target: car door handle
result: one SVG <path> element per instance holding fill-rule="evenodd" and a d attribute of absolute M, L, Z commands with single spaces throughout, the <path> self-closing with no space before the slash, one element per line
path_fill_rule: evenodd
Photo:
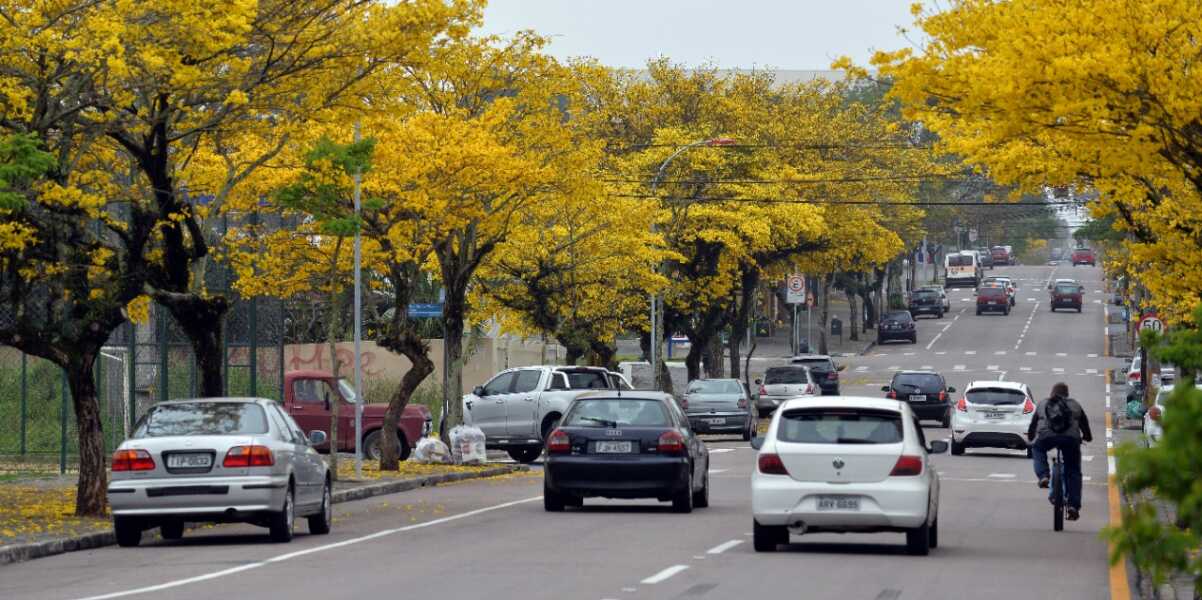
<path fill-rule="evenodd" d="M 504 404 L 506 400 L 502 399 L 498 399 L 497 401 L 496 399 L 496 404 Z"/>
<path fill-rule="evenodd" d="M 474 401 L 468 401 L 465 403 L 468 411 L 470 411 L 472 410 L 473 402 Z"/>
<path fill-rule="evenodd" d="M 524 398 L 525 401 L 530 402 L 534 401 L 534 398 L 529 396 Z"/>

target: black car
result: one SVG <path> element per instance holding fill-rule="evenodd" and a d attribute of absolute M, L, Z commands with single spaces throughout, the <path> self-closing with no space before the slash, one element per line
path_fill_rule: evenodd
<path fill-rule="evenodd" d="M 878 344 L 891 340 L 907 340 L 911 343 L 917 343 L 916 324 L 910 313 L 906 311 L 895 311 L 887 314 L 882 318 L 878 326 L 877 339 Z"/>
<path fill-rule="evenodd" d="M 992 269 L 994 267 L 995 263 L 989 248 L 985 247 L 980 247 L 975 250 L 978 253 L 981 266 L 984 268 Z"/>
<path fill-rule="evenodd" d="M 793 357 L 790 362 L 793 364 L 808 367 L 812 378 L 819 386 L 823 395 L 840 395 L 839 374 L 843 367 L 836 365 L 829 355 L 802 355 Z"/>
<path fill-rule="evenodd" d="M 546 440 L 547 457 L 544 467 L 544 506 L 546 511 L 559 512 L 567 506 L 581 507 L 586 496 L 627 499 L 650 498 L 671 502 L 676 513 L 708 506 L 708 449 L 690 428 L 689 421 L 672 396 L 657 392 L 607 392 L 584 394 L 572 402 L 557 428 Z"/>
<path fill-rule="evenodd" d="M 935 420 L 940 422 L 942 427 L 950 427 L 952 406 L 951 395 L 955 392 L 955 388 L 949 386 L 941 375 L 933 371 L 897 371 L 890 384 L 881 388 L 886 393 L 886 397 L 905 401 L 909 404 L 914 415 L 921 420 Z"/>
<path fill-rule="evenodd" d="M 929 314 L 933 315 L 937 318 L 943 318 L 944 314 L 944 309 L 941 296 L 934 290 L 920 288 L 911 293 L 909 304 L 909 311 L 912 317 L 916 317 L 920 314 Z"/>

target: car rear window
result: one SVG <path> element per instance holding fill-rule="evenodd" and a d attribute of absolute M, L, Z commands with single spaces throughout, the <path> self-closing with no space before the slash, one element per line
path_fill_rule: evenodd
<path fill-rule="evenodd" d="M 732 380 L 696 380 L 689 384 L 688 393 L 711 394 L 737 394 L 743 391 L 740 383 Z"/>
<path fill-rule="evenodd" d="M 975 388 L 966 393 L 967 402 L 974 404 L 995 405 L 1015 405 L 1022 404 L 1026 399 L 1026 395 L 1021 391 L 1013 389 L 1001 388 Z"/>
<path fill-rule="evenodd" d="M 764 385 L 779 384 L 805 384 L 810 383 L 807 371 L 804 367 L 774 367 L 768 369 L 765 374 Z"/>
<path fill-rule="evenodd" d="M 899 413 L 888 411 L 871 411 L 851 409 L 804 409 L 785 412 L 781 417 L 777 431 L 777 439 L 784 442 L 818 444 L 892 444 L 901 442 L 903 438 L 902 421 Z"/>
<path fill-rule="evenodd" d="M 947 257 L 947 266 L 972 266 L 973 262 L 972 257 L 967 255 L 951 255 Z"/>
<path fill-rule="evenodd" d="M 925 393 L 935 393 L 943 391 L 942 381 L 940 377 L 933 374 L 901 373 L 896 376 L 892 384 L 894 388 L 904 392 L 905 391 L 918 390 Z"/>
<path fill-rule="evenodd" d="M 934 297 L 938 294 L 932 290 L 925 290 L 921 289 L 915 291 L 913 295 L 917 298 L 929 298 Z"/>
<path fill-rule="evenodd" d="M 989 297 L 1002 296 L 1005 292 L 1004 288 L 1000 287 L 982 287 L 979 291 L 980 296 Z"/>
<path fill-rule="evenodd" d="M 1073 285 L 1057 285 L 1054 291 L 1058 294 L 1076 294 L 1079 290 L 1077 286 Z"/>
<path fill-rule="evenodd" d="M 132 437 L 137 438 L 200 435 L 242 435 L 263 434 L 268 432 L 267 416 L 261 406 L 253 403 L 231 402 L 161 403 L 153 407 L 143 419 Z"/>
<path fill-rule="evenodd" d="M 569 385 L 571 389 L 607 389 L 610 387 L 605 374 L 593 371 L 565 371 L 569 381 Z"/>
<path fill-rule="evenodd" d="M 831 359 L 798 359 L 791 362 L 795 364 L 807 367 L 813 370 L 830 371 L 834 369 Z"/>
<path fill-rule="evenodd" d="M 615 428 L 623 426 L 664 427 L 669 426 L 669 418 L 661 401 L 644 399 L 582 399 L 575 402 L 563 421 L 564 426 L 581 427 L 600 427 Z"/>
<path fill-rule="evenodd" d="M 909 312 L 894 312 L 886 314 L 885 320 L 892 320 L 902 322 L 912 321 L 912 318 Z"/>

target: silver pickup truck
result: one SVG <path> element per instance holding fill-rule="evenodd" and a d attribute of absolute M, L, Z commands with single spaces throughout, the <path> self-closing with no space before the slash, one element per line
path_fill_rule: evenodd
<path fill-rule="evenodd" d="M 534 462 L 541 454 L 544 441 L 557 424 L 569 405 L 577 396 L 590 391 L 604 390 L 633 389 L 622 375 L 599 367 L 555 366 L 530 366 L 505 370 L 463 397 L 463 412 L 465 422 L 481 429 L 485 435 L 487 448 L 506 450 L 514 460 L 524 463 Z"/>

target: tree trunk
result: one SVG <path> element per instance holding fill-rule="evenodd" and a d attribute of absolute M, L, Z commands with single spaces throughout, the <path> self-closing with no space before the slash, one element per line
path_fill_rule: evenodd
<path fill-rule="evenodd" d="M 699 338 L 690 338 L 690 348 L 686 358 L 687 378 L 690 382 L 701 378 L 701 359 L 705 351 L 705 347 L 709 342 L 708 338 L 703 340 Z"/>
<path fill-rule="evenodd" d="M 104 448 L 104 439 L 94 375 L 94 367 L 98 349 L 89 349 L 71 358 L 67 371 L 68 384 L 71 391 L 77 429 L 80 473 L 77 485 L 75 516 L 104 516 L 107 504 L 107 463 Z"/>
<path fill-rule="evenodd" d="M 820 282 L 820 338 L 819 354 L 828 354 L 828 331 L 829 307 L 829 295 L 831 278 L 828 274 L 819 278 Z"/>
<path fill-rule="evenodd" d="M 452 428 L 463 423 L 462 403 L 458 400 L 462 397 L 462 376 L 461 359 L 463 352 L 463 337 L 465 328 L 462 307 L 457 314 L 450 309 L 452 293 L 448 289 L 444 313 L 444 324 L 446 352 L 445 356 L 447 361 L 445 365 L 447 393 L 450 400 L 449 405 L 446 409 L 447 413 L 444 418 L 445 428 L 448 432 Z"/>
<path fill-rule="evenodd" d="M 202 297 L 197 294 L 157 291 L 154 295 L 155 299 L 168 310 L 191 344 L 200 376 L 200 396 L 205 397 L 220 397 L 226 395 L 222 341 L 224 318 L 229 308 L 228 301 L 223 296 Z"/>
<path fill-rule="evenodd" d="M 616 349 L 615 345 L 599 340 L 592 340 L 590 343 L 590 351 L 594 359 L 594 366 L 601 366 L 611 370 L 616 371 L 618 366 L 615 360 L 616 354 Z"/>
<path fill-rule="evenodd" d="M 848 324 L 849 332 L 849 340 L 854 341 L 859 341 L 859 306 L 857 302 L 857 294 L 849 290 L 846 294 L 849 304 L 849 320 Z"/>
<path fill-rule="evenodd" d="M 707 378 L 724 378 L 723 349 L 722 341 L 720 334 L 711 339 L 703 356 L 703 360 Z"/>
<path fill-rule="evenodd" d="M 873 300 L 873 295 L 870 290 L 866 290 L 860 295 L 863 306 L 862 314 L 864 315 L 863 331 L 866 333 L 876 328 L 876 309 Z"/>
<path fill-rule="evenodd" d="M 737 305 L 733 315 L 730 338 L 728 342 L 731 377 L 738 379 L 741 375 L 740 366 L 740 351 L 741 343 L 746 339 L 748 330 L 752 326 L 751 321 L 754 310 L 760 275 L 758 268 L 751 267 L 742 272 L 739 295 L 736 299 Z"/>
<path fill-rule="evenodd" d="M 412 365 L 402 378 L 400 384 L 390 399 L 384 418 L 384 423 L 399 423 L 405 407 L 416 389 L 434 370 L 434 363 L 428 356 L 428 346 L 417 334 L 412 325 L 405 323 L 397 338 L 391 342 L 389 349 L 398 352 L 406 357 Z M 382 427 L 380 471 L 399 471 L 399 441 L 395 427 Z M 450 406 L 454 407 L 459 404 L 453 401 Z"/>

